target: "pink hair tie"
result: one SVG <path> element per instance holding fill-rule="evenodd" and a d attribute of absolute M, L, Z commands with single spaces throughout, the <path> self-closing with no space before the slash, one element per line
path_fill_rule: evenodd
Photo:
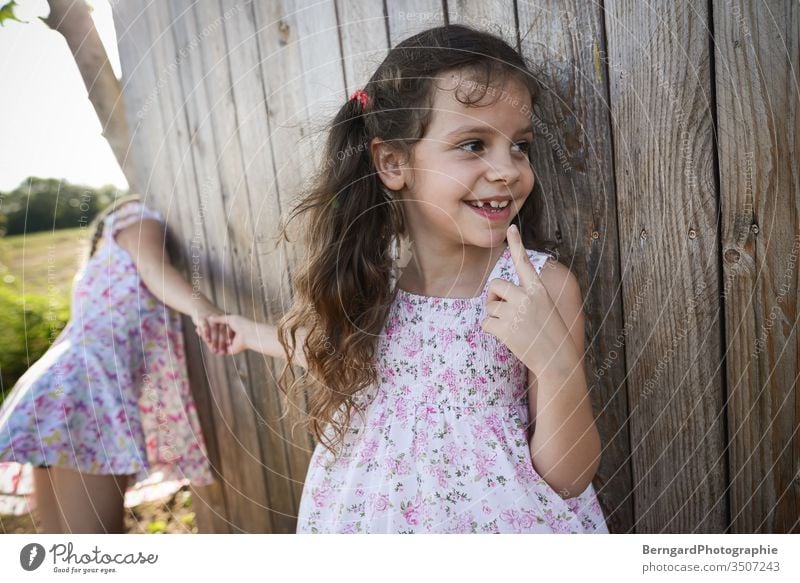
<path fill-rule="evenodd" d="M 362 109 L 366 108 L 369 101 L 369 97 L 367 93 L 362 89 L 358 89 L 350 96 L 350 100 L 357 99 L 360 101 Z"/>

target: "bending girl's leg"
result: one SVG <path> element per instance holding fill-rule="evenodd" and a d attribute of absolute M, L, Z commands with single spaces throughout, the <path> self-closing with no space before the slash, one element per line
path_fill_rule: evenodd
<path fill-rule="evenodd" d="M 33 471 L 36 505 L 37 512 L 43 532 L 51 534 L 56 534 L 64 532 L 60 517 L 61 513 L 58 507 L 58 501 L 54 493 L 53 478 L 50 472 L 50 468 L 44 467 L 36 467 Z"/>
<path fill-rule="evenodd" d="M 105 475 L 87 474 L 64 468 L 51 468 L 54 479 L 55 493 L 58 499 L 64 531 L 68 533 L 124 533 L 124 496 L 129 477 L 125 475 Z"/>

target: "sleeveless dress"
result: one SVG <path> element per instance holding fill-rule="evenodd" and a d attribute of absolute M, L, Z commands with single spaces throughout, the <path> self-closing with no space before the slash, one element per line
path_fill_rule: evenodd
<path fill-rule="evenodd" d="M 187 377 L 180 315 L 156 298 L 145 286 L 131 257 L 115 241 L 117 231 L 143 218 L 165 222 L 160 213 L 134 201 L 123 206 L 104 219 L 103 244 L 73 279 L 70 321 L 45 354 L 17 382 L 0 409 L 0 493 L 22 495 L 32 492 L 32 466 L 57 466 L 94 474 L 135 474 L 128 487 L 128 492 L 145 484 L 173 480 L 208 486 L 213 479 Z"/>
<path fill-rule="evenodd" d="M 298 512 L 297 533 L 609 533 L 592 483 L 580 495 L 565 500 L 538 475 L 532 464 L 526 432 L 528 420 L 527 367 L 499 340 L 481 329 L 489 281 L 499 277 L 520 285 L 508 245 L 476 298 L 444 298 L 415 295 L 399 288 L 375 350 L 379 382 L 356 395 L 356 405 L 364 414 L 354 410 L 338 461 L 318 442 L 311 459 Z M 528 256 L 539 273 L 549 255 L 528 249 Z"/>

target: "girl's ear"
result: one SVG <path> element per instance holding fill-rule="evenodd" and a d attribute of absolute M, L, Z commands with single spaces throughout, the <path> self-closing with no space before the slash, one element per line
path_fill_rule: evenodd
<path fill-rule="evenodd" d="M 399 191 L 406 185 L 406 173 L 403 162 L 401 159 L 401 153 L 379 138 L 375 137 L 370 143 L 370 152 L 379 176 L 384 185 L 390 190 Z"/>

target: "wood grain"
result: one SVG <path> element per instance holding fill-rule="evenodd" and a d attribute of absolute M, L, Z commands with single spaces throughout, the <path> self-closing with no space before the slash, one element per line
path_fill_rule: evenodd
<path fill-rule="evenodd" d="M 800 10 L 795 2 L 743 2 L 734 0 L 714 3 L 715 58 L 720 180 L 721 245 L 727 358 L 728 420 L 731 532 L 800 532 L 800 401 L 797 394 L 799 348 L 797 333 L 798 280 L 800 173 L 797 154 L 800 144 L 800 109 L 798 105 L 798 71 L 800 67 Z"/>

